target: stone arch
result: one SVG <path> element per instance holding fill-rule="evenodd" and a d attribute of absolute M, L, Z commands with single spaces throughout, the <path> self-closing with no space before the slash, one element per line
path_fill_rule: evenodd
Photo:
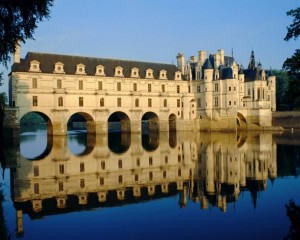
<path fill-rule="evenodd" d="M 169 122 L 169 132 L 176 132 L 176 120 L 177 118 L 175 114 L 173 113 L 169 115 L 168 124 Z"/>
<path fill-rule="evenodd" d="M 67 124 L 68 128 L 68 130 L 72 129 L 87 130 L 85 131 L 89 134 L 94 134 L 95 132 L 95 123 L 93 118 L 90 114 L 83 112 L 77 112 L 73 114 L 72 114 L 68 120 Z"/>
<path fill-rule="evenodd" d="M 111 132 L 130 132 L 131 130 L 131 125 L 130 120 L 127 114 L 123 112 L 119 111 L 118 111 L 111 114 L 108 119 L 108 131 Z"/>
<path fill-rule="evenodd" d="M 21 137 L 20 135 L 21 147 L 21 155 L 27 159 L 30 160 L 40 160 L 44 158 L 49 155 L 49 154 L 52 150 L 53 146 L 53 139 L 51 135 L 52 135 L 53 131 L 52 121 L 50 119 L 45 113 L 36 111 L 31 111 L 33 112 L 28 112 L 24 114 L 24 115 L 20 117 Z M 22 138 L 33 137 L 29 135 L 31 134 L 27 134 L 24 132 L 29 132 L 36 131 L 40 126 L 41 128 L 41 123 L 37 121 L 35 124 L 34 116 L 35 114 L 39 116 L 39 119 L 43 119 L 47 133 L 46 135 L 47 135 L 45 142 L 43 143 L 43 137 L 40 138 L 42 139 L 38 139 L 38 141 L 39 145 L 40 143 L 44 145 L 42 150 L 34 156 L 25 156 L 22 152 Z M 36 150 L 36 145 L 35 145 L 31 147 Z M 25 123 L 26 119 L 27 117 L 29 121 Z M 28 146 L 24 147 L 28 150 Z M 37 135 L 38 138 L 41 136 Z M 29 123 L 29 125 L 26 124 Z M 25 130 L 27 129 L 28 131 Z"/>
<path fill-rule="evenodd" d="M 146 112 L 142 117 L 142 132 L 145 133 L 152 131 L 159 131 L 159 119 L 156 113 L 152 112 Z"/>
<path fill-rule="evenodd" d="M 156 150 L 159 145 L 159 119 L 156 113 L 152 112 L 146 112 L 142 117 L 142 144 L 143 148 L 147 151 L 152 151 Z"/>
<path fill-rule="evenodd" d="M 247 121 L 243 114 L 242 114 L 239 112 L 237 112 L 237 118 L 236 116 L 237 125 L 237 129 L 240 130 L 246 130 L 247 128 Z"/>

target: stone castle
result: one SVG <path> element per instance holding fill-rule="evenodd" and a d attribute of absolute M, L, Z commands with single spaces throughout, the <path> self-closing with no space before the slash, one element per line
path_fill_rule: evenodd
<path fill-rule="evenodd" d="M 186 62 L 183 54 L 177 54 L 177 65 L 135 61 L 98 58 L 29 52 L 24 59 L 20 59 L 20 47 L 17 45 L 10 76 L 9 95 L 10 107 L 15 108 L 17 123 L 26 113 L 35 112 L 41 115 L 47 121 L 49 134 L 58 135 L 65 135 L 67 131 L 67 123 L 74 114 L 78 114 L 85 118 L 88 132 L 100 134 L 108 132 L 110 122 L 120 122 L 121 130 L 125 132 L 141 132 L 143 123 L 147 123 L 149 128 L 162 131 L 181 130 L 188 131 L 193 130 L 202 131 L 227 131 L 272 129 L 272 111 L 276 111 L 276 77 L 263 69 L 261 63 L 256 63 L 253 50 L 248 67 L 244 68 L 236 62 L 233 56 L 225 56 L 224 50 L 218 50 L 216 54 L 207 55 L 205 51 L 199 51 L 198 57 L 194 56 Z"/>

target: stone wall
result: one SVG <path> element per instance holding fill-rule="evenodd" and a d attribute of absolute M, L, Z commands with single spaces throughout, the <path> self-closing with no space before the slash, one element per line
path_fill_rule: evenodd
<path fill-rule="evenodd" d="M 21 127 L 19 126 L 18 113 L 19 113 L 18 108 L 14 108 L 6 107 L 4 109 L 4 117 L 3 126 L 4 128 L 13 129 L 18 129 Z"/>
<path fill-rule="evenodd" d="M 272 121 L 272 125 L 275 126 L 281 126 L 286 129 L 290 129 L 292 128 L 296 129 L 300 129 L 300 111 L 284 111 L 280 112 L 273 112 Z"/>

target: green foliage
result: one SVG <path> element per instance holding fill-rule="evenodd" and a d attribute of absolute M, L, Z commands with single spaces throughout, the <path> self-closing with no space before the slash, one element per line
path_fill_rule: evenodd
<path fill-rule="evenodd" d="M 289 80 L 289 84 L 287 94 L 287 100 L 291 106 L 292 109 L 296 110 L 300 110 L 300 49 L 296 49 L 295 53 L 289 58 L 287 58 L 283 64 L 283 69 L 287 71 L 288 72 Z M 293 38 L 296 40 L 299 37 L 300 33 L 300 8 L 299 8 L 288 11 L 286 15 L 291 16 L 293 17 L 293 23 L 288 27 L 287 28 L 287 36 L 283 39 L 287 41 Z"/>
<path fill-rule="evenodd" d="M 21 125 L 40 124 L 44 124 L 45 122 L 45 120 L 38 114 L 31 112 L 27 114 L 22 117 L 21 121 Z"/>
<path fill-rule="evenodd" d="M 288 74 L 286 71 L 280 70 L 272 70 L 272 72 L 276 77 L 276 101 L 277 109 L 280 110 L 286 110 L 290 108 L 290 107 L 287 101 L 287 93 L 289 85 L 289 79 Z"/>
<path fill-rule="evenodd" d="M 24 0 L 20 1 L 14 0 L 0 0 L 0 5 L 0 63 L 3 63 L 6 67 L 11 55 L 15 52 L 15 44 L 19 41 L 25 43 L 25 39 L 33 39 L 33 35 L 34 31 L 37 27 L 37 23 L 41 21 L 45 18 L 49 18 L 49 9 L 53 4 L 53 0 Z"/>
<path fill-rule="evenodd" d="M 7 96 L 5 92 L 1 93 L 0 94 L 0 106 L 6 106 L 7 104 L 7 99 L 8 101 Z"/>
<path fill-rule="evenodd" d="M 293 21 L 293 23 L 288 27 L 287 28 L 287 33 L 285 38 L 283 39 L 286 41 L 291 40 L 289 39 L 294 38 L 295 40 L 299 37 L 300 33 L 300 8 L 295 8 L 297 9 L 293 9 L 287 12 L 287 16 L 290 16 L 294 18 Z"/>

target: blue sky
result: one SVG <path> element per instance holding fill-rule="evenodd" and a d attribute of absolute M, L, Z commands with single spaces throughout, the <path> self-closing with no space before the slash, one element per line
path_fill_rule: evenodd
<path fill-rule="evenodd" d="M 284 41 L 287 26 L 292 23 L 292 18 L 285 15 L 287 11 L 300 6 L 300 0 L 150 0 L 111 0 L 107 1 L 91 0 L 55 0 L 54 5 L 51 9 L 51 18 L 40 23 L 34 35 L 35 40 L 29 40 L 21 46 L 21 57 L 25 57 L 26 53 L 30 51 L 110 58 L 169 63 L 176 62 L 176 56 L 178 52 L 184 53 L 186 58 L 197 54 L 198 50 L 205 50 L 209 53 L 214 53 L 219 49 L 225 49 L 225 55 L 231 55 L 232 48 L 234 56 L 238 63 L 248 66 L 251 49 L 255 52 L 256 60 L 260 60 L 264 68 L 280 69 L 285 59 L 293 54 L 296 48 L 299 48 L 299 41 L 290 40 L 288 43 Z M 0 71 L 4 71 L 6 80 L 9 71 L 0 65 Z M 1 91 L 7 91 L 7 84 L 1 87 Z"/>

